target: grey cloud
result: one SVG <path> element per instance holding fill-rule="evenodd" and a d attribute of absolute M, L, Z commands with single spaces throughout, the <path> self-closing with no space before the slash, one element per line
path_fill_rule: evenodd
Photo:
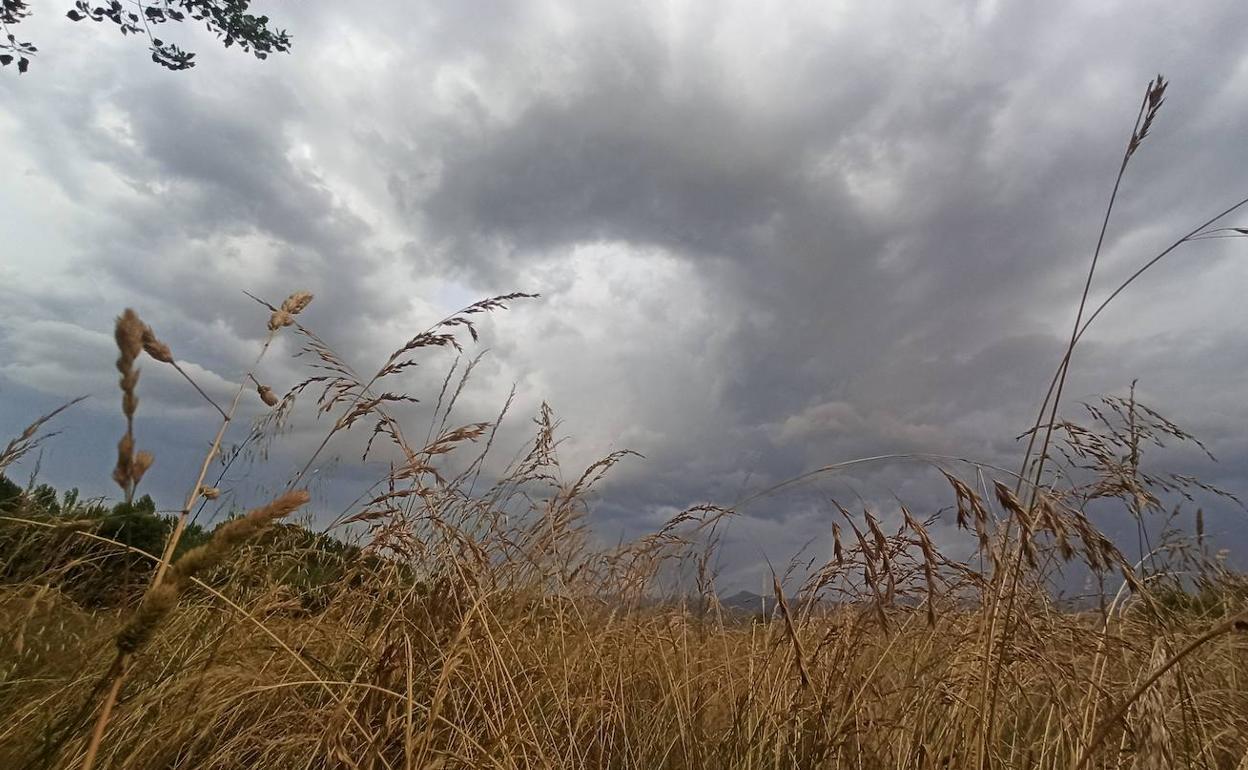
<path fill-rule="evenodd" d="M 441 185 L 424 205 L 434 234 L 449 240 L 447 267 L 467 253 L 466 269 L 520 274 L 536 255 L 568 242 L 613 238 L 640 245 L 658 244 L 689 256 L 713 255 L 736 264 L 704 268 L 709 280 L 728 280 L 731 297 L 763 307 L 776 321 L 757 328 L 759 339 L 734 339 L 756 365 L 741 386 L 742 392 L 797 397 L 791 372 L 805 370 L 826 382 L 832 366 L 853 371 L 874 367 L 877 360 L 913 360 L 916 347 L 945 356 L 973 354 L 979 346 L 994 345 L 1000 329 L 1053 316 L 1049 303 L 1073 286 L 1090 244 L 1120 138 L 1100 129 L 1128 121 L 1134 93 L 1093 104 L 1109 77 L 1137 87 L 1121 77 L 1145 52 L 1132 48 L 1102 52 L 1111 63 L 1079 75 L 1073 66 L 1055 66 L 1066 101 L 1036 93 L 1035 78 L 1009 68 L 1033 64 L 1038 52 L 1023 48 L 991 82 L 950 83 L 948 69 L 923 65 L 949 62 L 956 73 L 1018 48 L 1016 37 L 1000 43 L 994 33 L 1025 22 L 1049 32 L 1066 31 L 1062 21 L 1008 15 L 980 33 L 964 53 L 898 55 L 897 73 L 879 72 L 870 99 L 835 101 L 851 119 L 825 121 L 817 109 L 798 116 L 810 122 L 739 130 L 749 120 L 713 85 L 665 99 L 663 57 L 654 55 L 655 44 L 622 45 L 625 63 L 615 68 L 589 60 L 574 96 L 539 99 L 511 123 L 485 123 L 446 156 Z M 854 169 L 874 149 L 878 162 L 865 168 L 900 187 L 894 220 L 873 219 L 847 192 Z M 1130 231 L 1161 211 L 1164 197 L 1146 195 L 1153 212 L 1128 202 L 1118 228 Z M 842 166 L 815 180 L 808 171 L 816 148 L 843 148 Z M 1001 136 L 1000 127 L 1023 111 L 1036 125 L 1018 125 L 1018 137 Z M 1208 91 L 1194 90 L 1195 99 L 1175 109 L 1212 111 Z M 827 71 L 799 72 L 816 103 L 815 78 L 836 79 Z M 1019 156 L 1031 164 L 1025 181 L 1008 178 Z M 1053 151 L 1043 160 L 1030 153 L 1033 143 Z M 1209 15 L 1206 30 L 1219 38 L 1221 25 Z M 609 63 L 622 57 L 615 48 L 601 55 Z M 1065 226 L 1077 215 L 1087 233 Z M 840 56 L 851 61 L 858 52 L 851 47 Z M 827 347 L 840 333 L 846 343 Z"/>

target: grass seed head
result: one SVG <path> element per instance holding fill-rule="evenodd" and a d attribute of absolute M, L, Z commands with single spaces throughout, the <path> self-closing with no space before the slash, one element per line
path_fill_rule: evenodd
<path fill-rule="evenodd" d="M 261 384 L 257 386 L 257 391 L 261 399 L 267 406 L 272 407 L 276 406 L 279 402 L 279 399 L 270 387 Z"/>
<path fill-rule="evenodd" d="M 144 326 L 138 315 L 132 309 L 128 308 L 116 319 L 115 328 L 115 338 L 120 354 L 118 369 L 124 372 L 143 350 L 143 340 Z M 124 369 L 122 362 L 126 362 Z"/>
<path fill-rule="evenodd" d="M 151 357 L 160 362 L 172 364 L 174 361 L 170 347 L 156 337 L 150 327 L 144 326 L 142 337 L 142 342 L 143 350 Z"/>
<path fill-rule="evenodd" d="M 276 331 L 284 327 L 292 325 L 294 321 L 293 315 L 289 312 L 284 310 L 277 310 L 272 313 L 268 323 L 268 327 L 270 331 Z"/>
<path fill-rule="evenodd" d="M 134 484 L 137 485 L 141 480 L 146 472 L 154 463 L 154 456 L 151 452 L 145 451 L 139 451 L 134 458 L 131 469 L 130 474 Z"/>
<path fill-rule="evenodd" d="M 289 296 L 281 305 L 281 310 L 292 315 L 296 315 L 306 308 L 313 299 L 313 294 L 306 291 L 297 291 Z"/>

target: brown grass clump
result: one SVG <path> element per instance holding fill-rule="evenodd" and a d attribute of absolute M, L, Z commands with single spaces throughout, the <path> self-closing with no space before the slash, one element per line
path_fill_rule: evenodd
<path fill-rule="evenodd" d="M 882 510 L 830 501 L 830 559 L 786 564 L 755 612 L 721 602 L 715 567 L 719 540 L 738 512 L 708 503 L 684 509 L 651 534 L 611 545 L 596 539 L 588 523 L 589 500 L 614 467 L 635 454 L 616 451 L 578 471 L 562 467 L 554 411 L 543 404 L 525 448 L 506 464 L 489 462 L 511 399 L 489 423 L 451 418 L 477 361 L 454 361 L 432 403 L 427 426 L 413 427 L 401 378 L 437 350 L 460 352 L 480 316 L 534 295 L 510 294 L 476 302 L 400 344 L 371 375 L 362 375 L 302 321 L 313 296 L 298 291 L 276 306 L 257 298 L 268 314 L 264 340 L 229 404 L 217 404 L 199 389 L 149 327 L 127 309 L 116 326 L 125 422 L 116 475 L 128 502 L 151 461 L 134 449 L 139 354 L 176 368 L 222 418 L 160 554 L 142 551 L 72 511 L 60 519 L 42 514 L 28 490 L 0 518 L 0 768 L 434 768 L 887 769 L 1248 767 L 1248 581 L 1209 550 L 1200 510 L 1190 539 L 1177 528 L 1180 506 L 1201 495 L 1239 502 L 1190 476 L 1149 471 L 1141 457 L 1163 442 L 1202 445 L 1130 393 L 1083 405 L 1080 419 L 1058 417 L 1070 354 L 1105 304 L 1087 314 L 1088 290 L 1017 473 L 960 458 L 925 457 L 949 484 L 952 508 L 925 513 L 901 503 Z M 273 501 L 222 524 L 194 548 L 178 549 L 193 511 L 229 493 L 225 471 L 210 481 L 209 468 L 265 452 L 301 406 L 328 420 L 322 437 Z M 320 517 L 324 533 L 282 521 L 310 499 L 300 488 L 334 441 L 359 431 L 363 455 L 386 466 L 347 509 Z M 146 587 L 111 607 L 87 607 L 72 600 L 75 579 L 122 553 L 154 565 Z M 313 371 L 280 397 L 260 380 L 263 357 L 278 333 L 294 334 Z M 254 388 L 268 409 L 236 447 L 221 449 L 244 391 Z M 1150 82 L 1121 167 L 1139 150 L 1162 105 L 1166 83 Z M 1125 513 L 1137 526 L 1137 544 L 1118 544 L 1096 526 L 1100 513 Z M 1053 587 L 1073 575 L 1096 587 L 1091 600 L 1072 606 L 1055 599 Z M 29 452 L 51 414 L 37 421 L 0 454 L 0 469 Z M 1247 201 L 1210 220 L 1142 267 L 1144 271 L 1176 246 L 1231 231 L 1213 225 Z M 896 457 L 844 461 L 807 474 L 813 477 Z"/>

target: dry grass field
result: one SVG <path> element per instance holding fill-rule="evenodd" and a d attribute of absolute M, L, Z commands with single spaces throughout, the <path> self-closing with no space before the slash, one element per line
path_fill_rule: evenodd
<path fill-rule="evenodd" d="M 16 490 L 0 508 L 0 768 L 515 768 L 1214 768 L 1248 768 L 1248 584 L 1205 539 L 1199 514 L 1187 508 L 1139 562 L 1095 527 L 1092 508 L 1129 516 L 1153 536 L 1185 495 L 1224 495 L 1187 476 L 1146 474 L 1140 456 L 1156 441 L 1196 444 L 1196 439 L 1128 394 L 1089 407 L 1082 424 L 1058 418 L 1069 354 L 1057 369 L 1018 474 L 961 461 L 944 464 L 951 506 L 943 512 L 840 510 L 830 561 L 778 567 L 768 613 L 754 614 L 721 605 L 712 568 L 718 535 L 735 513 L 709 504 L 687 509 L 651 535 L 624 544 L 600 544 L 587 524 L 588 497 L 624 452 L 574 470 L 560 468 L 554 417 L 543 409 L 528 447 L 500 474 L 482 473 L 499 421 L 458 425 L 447 418 L 464 380 L 445 380 L 431 426 L 406 427 L 392 413 L 406 397 L 386 389 L 425 354 L 476 339 L 475 319 L 528 297 L 515 294 L 477 302 L 405 342 L 371 375 L 359 375 L 303 322 L 315 316 L 311 293 L 300 292 L 265 308 L 268 334 L 232 403 L 212 403 L 220 419 L 179 514 L 166 520 L 137 506 L 141 481 L 156 459 L 142 449 L 139 365 L 179 367 L 174 351 L 130 309 L 116 320 L 122 419 L 114 476 L 124 501 L 113 509 Z M 187 525 L 219 493 L 212 480 L 241 398 L 259 398 L 273 410 L 250 434 L 264 436 L 306 401 L 331 418 L 324 440 L 283 492 L 207 532 Z M 287 522 L 307 505 L 306 476 L 340 433 L 360 431 L 395 458 L 391 471 L 342 516 L 319 526 L 361 533 L 352 545 Z M 263 359 L 276 335 L 295 335 L 317 366 L 282 397 L 263 381 Z M 1089 577 L 1105 594 L 1081 607 L 1060 606 L 1050 590 L 1062 570 Z M 1166 87 L 1159 77 L 1146 92 L 1122 169 L 1148 133 Z M 956 522 L 973 554 L 950 558 L 929 533 L 937 516 Z M 52 414 L 19 436 L 0 454 L 0 472 L 36 448 Z M 1084 293 L 1068 352 L 1099 314 Z M 1216 234 L 1221 214 L 1175 244 Z"/>

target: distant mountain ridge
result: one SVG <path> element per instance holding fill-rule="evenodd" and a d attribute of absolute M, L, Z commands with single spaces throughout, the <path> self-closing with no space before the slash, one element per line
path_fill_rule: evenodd
<path fill-rule="evenodd" d="M 777 604 L 775 597 L 771 595 L 762 595 L 746 590 L 742 590 L 730 596 L 719 599 L 721 606 L 727 609 L 741 612 L 758 613 L 766 615 L 775 611 Z M 789 606 L 794 607 L 796 601 L 794 597 L 786 597 Z"/>

